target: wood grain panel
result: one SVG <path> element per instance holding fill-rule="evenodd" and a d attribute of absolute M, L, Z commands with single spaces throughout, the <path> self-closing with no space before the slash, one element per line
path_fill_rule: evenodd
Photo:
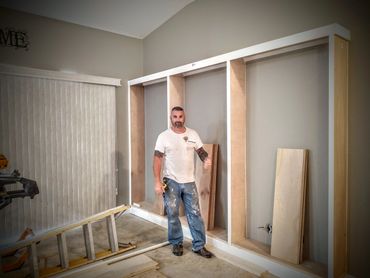
<path fill-rule="evenodd" d="M 305 196 L 307 171 L 308 151 L 301 149 L 278 149 L 276 165 L 275 190 L 273 216 L 273 225 L 271 247 L 271 255 L 292 263 L 299 264 L 301 259 L 304 224 Z"/>
<path fill-rule="evenodd" d="M 138 203 L 145 200 L 145 134 L 144 103 L 144 90 L 143 86 L 131 86 L 130 89 L 131 123 L 131 136 L 131 194 L 132 202 Z"/>
<path fill-rule="evenodd" d="M 245 89 L 246 77 L 246 66 L 242 59 L 230 61 L 228 69 L 230 78 L 229 82 L 230 86 L 230 106 L 231 154 L 231 161 L 229 162 L 231 165 L 231 198 L 232 202 L 231 207 L 231 241 L 235 242 L 246 239 L 246 214 L 247 216 L 246 207 L 246 151 L 246 93 Z"/>
<path fill-rule="evenodd" d="M 334 42 L 334 229 L 333 242 L 334 254 L 334 277 L 339 277 L 345 274 L 347 270 L 347 241 L 348 195 L 348 164 L 347 160 L 348 154 L 348 42 L 335 35 Z"/>
<path fill-rule="evenodd" d="M 216 192 L 217 163 L 218 149 L 218 144 L 204 144 L 203 147 L 207 152 L 209 156 L 212 160 L 212 166 L 208 169 L 204 169 L 202 161 L 197 156 L 196 163 L 196 168 L 195 179 L 197 187 L 202 218 L 203 218 L 206 230 L 212 230 L 214 227 L 215 200 Z"/>
<path fill-rule="evenodd" d="M 183 107 L 184 105 L 184 101 L 185 83 L 184 78 L 181 76 L 169 76 L 168 79 L 168 89 L 169 95 L 168 93 L 169 101 L 169 111 L 168 109 L 169 113 L 174 106 L 179 106 Z"/>

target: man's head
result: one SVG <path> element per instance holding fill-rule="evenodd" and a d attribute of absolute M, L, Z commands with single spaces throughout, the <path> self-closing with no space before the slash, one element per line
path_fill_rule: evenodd
<path fill-rule="evenodd" d="M 185 120 L 185 114 L 183 108 L 179 106 L 176 106 L 172 108 L 170 118 L 172 126 L 177 128 L 181 128 L 184 126 Z"/>

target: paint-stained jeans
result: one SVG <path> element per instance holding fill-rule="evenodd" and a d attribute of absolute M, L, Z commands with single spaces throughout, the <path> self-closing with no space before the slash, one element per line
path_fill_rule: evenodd
<path fill-rule="evenodd" d="M 200 213 L 199 201 L 196 186 L 194 182 L 190 183 L 177 183 L 176 181 L 169 179 L 167 183 L 168 189 L 164 195 L 164 201 L 168 219 L 168 239 L 171 244 L 179 244 L 183 242 L 183 235 L 181 223 L 179 217 L 179 209 L 180 201 L 183 200 L 186 215 L 191 234 L 193 239 L 192 244 L 192 249 L 196 251 L 200 250 L 205 244 L 205 232 L 204 223 Z"/>

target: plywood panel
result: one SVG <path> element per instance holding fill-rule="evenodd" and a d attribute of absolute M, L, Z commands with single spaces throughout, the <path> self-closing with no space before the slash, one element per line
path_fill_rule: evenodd
<path fill-rule="evenodd" d="M 164 203 L 163 196 L 161 193 L 160 195 L 156 194 L 155 198 L 154 207 L 154 212 L 158 214 L 163 216 L 167 214 L 166 213 Z"/>
<path fill-rule="evenodd" d="M 169 76 L 168 78 L 169 106 L 169 112 L 175 106 L 179 106 L 183 107 L 184 105 L 184 100 L 185 82 L 183 77 L 181 76 Z"/>
<path fill-rule="evenodd" d="M 245 85 L 246 81 L 245 64 L 242 59 L 232 61 L 228 64 L 230 93 L 230 119 L 231 153 L 230 157 L 231 171 L 231 241 L 235 242 L 246 238 L 246 170 L 246 96 Z"/>
<path fill-rule="evenodd" d="M 305 197 L 306 185 L 307 167 L 308 151 L 301 149 L 278 149 L 276 165 L 275 192 L 274 199 L 273 222 L 271 249 L 271 255 L 289 262 L 299 264 L 301 259 L 304 222 Z"/>
<path fill-rule="evenodd" d="M 169 76 L 168 79 L 167 90 L 168 88 L 168 96 L 167 94 L 168 100 L 168 128 L 172 127 L 171 126 L 170 118 L 171 109 L 175 106 L 180 106 L 184 108 L 185 88 L 185 81 L 183 76 L 179 75 L 177 76 Z M 184 206 L 182 202 L 180 203 L 179 212 L 179 216 L 184 216 L 185 214 Z"/>
<path fill-rule="evenodd" d="M 167 84 L 165 82 L 144 86 L 144 103 L 145 107 L 144 111 L 145 117 L 144 122 L 145 120 L 145 200 L 154 204 L 157 197 L 154 190 L 155 186 L 153 171 L 153 158 L 156 141 L 160 133 L 167 129 Z"/>
<path fill-rule="evenodd" d="M 335 35 L 334 42 L 334 229 L 333 242 L 334 252 L 334 277 L 339 277 L 345 274 L 347 270 L 347 234 L 348 200 L 348 165 L 347 161 L 348 145 L 348 71 L 348 42 Z"/>
<path fill-rule="evenodd" d="M 203 147 L 207 152 L 209 156 L 212 160 L 212 167 L 205 169 L 202 161 L 197 156 L 196 163 L 196 168 L 195 179 L 197 187 L 199 197 L 199 201 L 201 212 L 204 222 L 206 230 L 212 230 L 214 227 L 215 205 L 216 188 L 217 166 L 218 144 L 204 144 Z"/>
<path fill-rule="evenodd" d="M 130 125 L 131 133 L 131 194 L 132 202 L 140 202 L 145 200 L 145 134 L 144 130 L 145 125 L 144 116 L 144 90 L 142 86 L 131 86 L 130 88 L 131 126 Z"/>

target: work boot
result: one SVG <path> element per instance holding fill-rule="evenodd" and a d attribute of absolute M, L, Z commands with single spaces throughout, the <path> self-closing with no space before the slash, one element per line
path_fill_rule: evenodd
<path fill-rule="evenodd" d="M 177 256 L 182 256 L 183 254 L 183 245 L 181 244 L 174 244 L 172 247 L 172 253 Z"/>
<path fill-rule="evenodd" d="M 208 258 L 210 258 L 214 255 L 204 247 L 199 250 L 195 251 L 193 249 L 193 252 L 203 257 Z"/>

